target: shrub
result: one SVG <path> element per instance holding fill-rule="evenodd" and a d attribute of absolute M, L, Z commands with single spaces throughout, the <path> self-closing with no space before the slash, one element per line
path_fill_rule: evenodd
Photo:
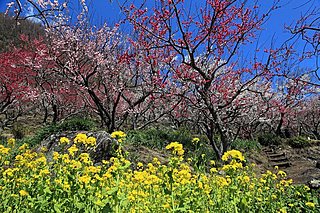
<path fill-rule="evenodd" d="M 266 134 L 259 135 L 258 137 L 258 141 L 261 145 L 265 146 L 272 145 L 280 145 L 282 143 L 282 139 L 280 137 L 270 133 L 266 133 Z"/>
<path fill-rule="evenodd" d="M 58 132 L 59 130 L 58 126 L 56 124 L 52 124 L 41 128 L 32 136 L 26 137 L 20 140 L 19 143 L 26 143 L 30 145 L 31 146 L 37 145 L 41 143 L 41 141 L 42 141 L 49 136 Z"/>
<path fill-rule="evenodd" d="M 59 124 L 52 124 L 45 126 L 41 128 L 36 132 L 34 136 L 26 137 L 22 139 L 20 143 L 26 143 L 32 146 L 39 144 L 50 135 L 66 131 L 80 131 L 80 130 L 84 131 L 88 131 L 92 130 L 96 128 L 96 123 L 92 120 L 91 119 L 75 117 L 65 121 Z"/>
<path fill-rule="evenodd" d="M 237 139 L 231 143 L 230 147 L 231 149 L 235 149 L 245 151 L 256 150 L 260 150 L 261 148 L 261 147 L 260 143 L 256 140 L 249 140 L 241 139 Z"/>
<path fill-rule="evenodd" d="M 182 143 L 185 147 L 191 147 L 192 134 L 187 130 L 183 128 L 176 130 L 174 130 L 164 127 L 160 128 L 151 128 L 143 130 L 133 130 L 128 132 L 127 141 L 128 142 L 132 144 L 137 146 L 141 145 L 146 146 L 152 148 L 157 148 L 161 149 L 161 148 L 165 147 L 166 144 L 171 141 L 178 141 Z"/>
<path fill-rule="evenodd" d="M 298 137 L 294 137 L 287 139 L 287 142 L 291 147 L 296 148 L 301 148 L 306 147 L 311 145 L 310 141 L 307 139 L 303 137 L 299 136 Z"/>
<path fill-rule="evenodd" d="M 18 124 L 17 124 L 15 125 L 14 125 L 11 131 L 11 132 L 14 136 L 16 139 L 22 139 L 25 135 L 25 129 L 23 128 L 24 127 Z"/>
<path fill-rule="evenodd" d="M 151 129 L 141 130 L 133 130 L 128 132 L 127 137 L 127 142 L 135 146 L 144 146 L 152 148 L 158 148 L 160 149 L 164 147 L 169 137 L 165 130 L 160 129 L 150 128 Z"/>
<path fill-rule="evenodd" d="M 75 117 L 64 121 L 60 124 L 58 125 L 58 129 L 61 131 L 77 131 L 79 130 L 88 131 L 92 130 L 96 128 L 96 124 L 94 120 L 87 118 Z"/>

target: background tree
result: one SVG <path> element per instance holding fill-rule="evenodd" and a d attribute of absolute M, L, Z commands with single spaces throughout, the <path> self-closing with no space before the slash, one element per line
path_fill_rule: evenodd
<path fill-rule="evenodd" d="M 229 127 L 228 123 L 232 117 L 228 115 L 230 106 L 241 102 L 241 94 L 262 78 L 268 71 L 261 66 L 252 67 L 238 66 L 237 55 L 240 46 L 248 44 L 260 27 L 266 15 L 258 15 L 258 5 L 248 5 L 246 1 L 207 1 L 196 11 L 189 11 L 182 0 L 175 1 L 157 1 L 157 7 L 149 11 L 140 6 L 129 5 L 124 9 L 130 22 L 138 34 L 139 41 L 145 42 L 144 47 L 145 51 L 154 50 L 164 51 L 171 54 L 171 58 L 177 58 L 174 62 L 168 61 L 176 86 L 184 87 L 195 95 L 197 108 L 201 109 L 206 119 L 202 122 L 209 140 L 217 155 L 221 156 L 227 149 L 234 138 L 234 134 Z M 220 134 L 221 144 L 214 139 L 214 132 Z M 157 60 L 165 60 L 164 56 Z"/>

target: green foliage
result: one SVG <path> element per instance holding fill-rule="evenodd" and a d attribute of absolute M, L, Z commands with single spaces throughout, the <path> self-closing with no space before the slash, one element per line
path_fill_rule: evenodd
<path fill-rule="evenodd" d="M 159 148 L 159 149 L 163 148 L 170 142 L 177 141 L 181 141 L 182 144 L 187 147 L 191 145 L 192 135 L 188 130 L 184 129 L 172 130 L 173 129 L 161 128 L 158 129 L 154 128 L 149 128 L 151 129 L 141 130 L 133 130 L 128 132 L 127 138 L 127 142 L 136 146 L 140 146 L 141 145 L 146 146 L 152 148 Z"/>
<path fill-rule="evenodd" d="M 301 148 L 306 147 L 311 145 L 310 141 L 307 139 L 303 137 L 299 136 L 298 137 L 294 137 L 287 139 L 287 142 L 291 147 L 296 148 Z"/>
<path fill-rule="evenodd" d="M 21 125 L 18 124 L 14 125 L 11 131 L 14 136 L 14 138 L 18 139 L 22 139 L 25 135 L 25 128 Z"/>
<path fill-rule="evenodd" d="M 272 145 L 280 145 L 282 143 L 282 139 L 279 137 L 275 135 L 270 133 L 266 133 L 266 134 L 259 135 L 258 137 L 258 141 L 261 145 L 265 146 Z"/>
<path fill-rule="evenodd" d="M 7 137 L 0 135 L 0 144 L 3 145 L 7 143 Z"/>
<path fill-rule="evenodd" d="M 73 118 L 66 120 L 60 124 L 58 126 L 59 131 L 77 131 L 79 130 L 88 131 L 92 130 L 96 128 L 96 124 L 94 120 L 87 118 L 73 117 L 75 118 Z"/>
<path fill-rule="evenodd" d="M 149 128 L 151 129 L 141 130 L 133 130 L 128 132 L 126 141 L 131 144 L 135 146 L 144 146 L 152 148 L 162 148 L 166 145 L 168 140 L 168 136 L 165 130 L 161 129 Z"/>
<path fill-rule="evenodd" d="M 21 143 L 26 143 L 32 146 L 35 145 L 40 144 L 44 139 L 53 134 L 66 131 L 88 131 L 92 130 L 96 128 L 96 124 L 93 120 L 86 118 L 82 118 L 76 117 L 65 121 L 59 124 L 53 124 L 43 127 L 38 130 L 34 136 L 28 137 L 23 138 L 20 142 Z"/>
<path fill-rule="evenodd" d="M 206 136 L 200 135 L 193 136 L 191 132 L 184 128 L 173 130 L 165 127 L 160 129 L 152 128 L 144 130 L 133 130 L 128 132 L 126 142 L 134 146 L 143 146 L 148 147 L 152 149 L 163 149 L 171 142 L 179 141 L 183 146 L 185 150 L 185 155 L 186 159 L 190 159 L 190 162 L 194 169 L 203 170 L 206 166 L 206 162 L 216 158 L 212 150 L 211 146 L 208 145 L 208 141 Z M 193 143 L 192 141 L 195 137 L 199 138 L 199 143 Z"/>
<path fill-rule="evenodd" d="M 57 133 L 59 130 L 58 126 L 54 124 L 52 124 L 47 126 L 46 126 L 39 129 L 34 136 L 26 137 L 20 140 L 19 139 L 19 143 L 26 143 L 32 146 L 39 144 L 47 137 L 52 134 Z"/>
<path fill-rule="evenodd" d="M 241 139 L 237 139 L 231 143 L 230 147 L 231 149 L 235 149 L 243 151 L 260 150 L 261 148 L 261 147 L 260 143 L 256 140 L 249 140 Z"/>
<path fill-rule="evenodd" d="M 188 130 L 184 128 L 182 128 L 175 130 L 168 128 L 164 127 L 162 128 L 151 128 L 143 130 L 133 130 L 128 132 L 127 137 L 127 142 L 135 146 L 145 146 L 151 148 L 156 148 L 160 149 L 164 148 L 167 144 L 171 142 L 178 141 L 187 149 L 193 149 L 193 146 L 192 141 L 193 137 L 192 133 Z M 202 142 L 206 141 L 206 137 L 204 136 L 200 136 Z"/>

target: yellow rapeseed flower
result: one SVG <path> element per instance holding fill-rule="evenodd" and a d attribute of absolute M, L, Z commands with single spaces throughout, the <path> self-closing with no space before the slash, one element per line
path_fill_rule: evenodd
<path fill-rule="evenodd" d="M 11 147 L 15 145 L 16 140 L 13 138 L 8 138 L 7 142 L 10 147 L 11 145 Z"/>
<path fill-rule="evenodd" d="M 86 175 L 79 177 L 79 179 L 78 179 L 80 183 L 88 184 L 90 182 L 91 178 L 90 176 Z"/>
<path fill-rule="evenodd" d="M 192 139 L 192 143 L 196 145 L 200 140 L 200 139 L 196 137 Z"/>
<path fill-rule="evenodd" d="M 226 152 L 225 152 L 222 157 L 221 159 L 224 161 L 228 161 L 230 159 L 236 159 L 242 161 L 244 161 L 245 160 L 241 152 L 237 150 L 231 150 Z"/>
<path fill-rule="evenodd" d="M 119 143 L 122 143 L 124 140 L 126 136 L 126 134 L 122 131 L 115 131 L 111 133 L 111 138 L 113 138 L 117 139 Z"/>
<path fill-rule="evenodd" d="M 59 153 L 57 152 L 53 152 L 53 160 L 55 160 L 55 161 L 59 159 Z"/>
<path fill-rule="evenodd" d="M 59 141 L 59 143 L 60 145 L 69 144 L 70 140 L 69 139 L 65 137 L 61 137 Z"/>
<path fill-rule="evenodd" d="M 25 143 L 18 148 L 20 152 L 21 151 L 26 151 L 24 150 L 28 149 L 29 145 L 28 147 L 28 144 Z"/>
<path fill-rule="evenodd" d="M 78 150 L 78 149 L 74 143 L 68 150 L 68 151 L 71 156 L 74 156 L 75 152 L 79 151 Z"/>
<path fill-rule="evenodd" d="M 20 190 L 19 192 L 20 196 L 28 196 L 30 194 L 28 192 L 24 190 Z"/>
<path fill-rule="evenodd" d="M 172 149 L 173 154 L 177 154 L 178 156 L 182 156 L 184 154 L 183 145 L 178 142 L 171 142 L 170 144 L 166 146 L 167 151 L 168 150 L 171 150 Z"/>
<path fill-rule="evenodd" d="M 311 202 L 306 202 L 306 206 L 307 206 L 311 208 L 315 208 L 315 204 Z"/>
<path fill-rule="evenodd" d="M 9 154 L 10 150 L 10 148 L 7 148 L 2 145 L 0 145 L 0 154 L 6 155 Z"/>
<path fill-rule="evenodd" d="M 279 170 L 277 174 L 282 177 L 286 177 L 286 173 L 284 171 L 280 170 Z"/>
<path fill-rule="evenodd" d="M 96 138 L 92 137 L 88 137 L 85 141 L 84 144 L 88 146 L 95 146 L 96 144 Z"/>
<path fill-rule="evenodd" d="M 87 139 L 87 135 L 83 133 L 80 133 L 78 134 L 77 135 L 74 139 L 74 142 L 77 143 L 85 143 Z"/>

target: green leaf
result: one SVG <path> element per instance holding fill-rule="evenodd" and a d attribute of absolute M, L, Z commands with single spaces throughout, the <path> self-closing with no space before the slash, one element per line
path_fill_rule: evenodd
<path fill-rule="evenodd" d="M 107 213 L 112 212 L 112 209 L 109 203 L 108 203 L 103 207 L 102 212 L 103 213 Z"/>
<path fill-rule="evenodd" d="M 55 203 L 54 206 L 54 208 L 55 212 L 60 213 L 62 213 L 60 209 L 61 208 L 61 204 L 59 204 Z"/>

